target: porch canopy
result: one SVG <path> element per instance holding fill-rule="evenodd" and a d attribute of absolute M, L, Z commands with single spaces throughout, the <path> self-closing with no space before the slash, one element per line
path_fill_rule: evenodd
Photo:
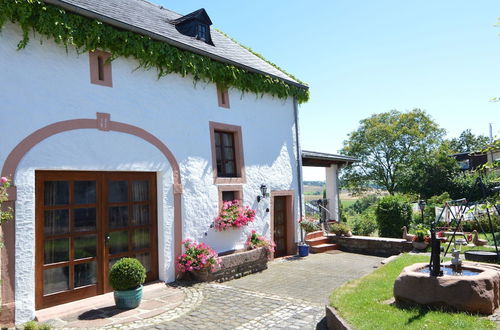
<path fill-rule="evenodd" d="M 321 167 L 325 167 L 326 194 L 326 198 L 328 201 L 327 208 L 329 212 L 329 216 L 330 220 L 339 220 L 339 197 L 338 170 L 342 167 L 351 165 L 359 160 L 355 158 L 347 156 L 302 150 L 302 166 Z"/>

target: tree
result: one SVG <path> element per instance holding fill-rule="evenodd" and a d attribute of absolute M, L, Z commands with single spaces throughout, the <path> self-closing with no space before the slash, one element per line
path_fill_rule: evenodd
<path fill-rule="evenodd" d="M 361 121 L 358 129 L 350 134 L 348 139 L 344 143 L 343 154 L 357 158 L 361 161 L 345 170 L 343 179 L 347 187 L 354 191 L 361 191 L 373 184 L 384 188 L 392 195 L 400 188 L 401 180 L 404 173 L 414 162 L 438 148 L 441 143 L 445 131 L 438 126 L 425 112 L 418 108 L 408 112 L 400 112 L 396 110 L 374 115 Z"/>
<path fill-rule="evenodd" d="M 460 172 L 458 164 L 456 160 L 450 156 L 452 152 L 447 141 L 435 149 L 420 157 L 415 158 L 414 161 L 402 170 L 399 191 L 406 193 L 413 193 L 418 195 L 420 199 L 425 199 L 445 193 L 454 189 L 454 179 Z"/>
<path fill-rule="evenodd" d="M 480 151 L 488 146 L 489 142 L 489 138 L 483 135 L 477 135 L 477 136 L 472 133 L 470 129 L 466 129 L 468 130 L 463 131 L 458 138 L 454 138 L 450 140 L 450 146 L 452 153 L 460 153 Z"/>

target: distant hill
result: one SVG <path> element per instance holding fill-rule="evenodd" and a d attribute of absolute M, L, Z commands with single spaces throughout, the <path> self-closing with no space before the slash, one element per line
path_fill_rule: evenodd
<path fill-rule="evenodd" d="M 303 181 L 304 186 L 305 185 L 312 186 L 317 186 L 322 187 L 326 184 L 325 183 L 324 181 Z"/>

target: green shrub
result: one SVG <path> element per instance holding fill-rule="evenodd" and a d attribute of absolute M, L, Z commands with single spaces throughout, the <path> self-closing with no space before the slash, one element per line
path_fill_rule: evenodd
<path fill-rule="evenodd" d="M 36 330 L 38 329 L 38 325 L 36 321 L 28 321 L 30 322 L 26 322 L 23 326 L 23 329 L 26 330 Z"/>
<path fill-rule="evenodd" d="M 356 202 L 347 208 L 354 210 L 353 211 L 356 213 L 360 214 L 362 213 L 371 206 L 377 203 L 377 201 L 381 198 L 373 193 L 372 195 L 368 195 L 356 200 Z"/>
<path fill-rule="evenodd" d="M 461 223 L 464 232 L 473 232 L 471 231 L 476 230 L 480 233 L 482 232 L 481 227 L 486 233 L 490 233 L 490 229 L 488 217 L 487 215 L 486 215 L 477 216 L 479 223 L 475 220 L 463 221 Z M 493 230 L 496 232 L 500 231 L 500 216 L 496 215 L 491 215 L 490 214 L 493 227 Z"/>
<path fill-rule="evenodd" d="M 144 267 L 137 259 L 129 258 L 122 258 L 113 265 L 109 273 L 109 283 L 112 288 L 117 291 L 130 290 L 134 289 L 138 287 L 144 283 L 146 276 L 146 271 Z"/>
<path fill-rule="evenodd" d="M 339 236 L 342 235 L 347 235 L 350 231 L 350 229 L 348 225 L 343 223 L 334 223 L 330 225 L 330 232 L 332 232 Z"/>
<path fill-rule="evenodd" d="M 357 235 L 366 236 L 370 235 L 378 229 L 377 224 L 374 212 L 373 207 L 367 209 L 361 214 L 357 214 L 353 216 L 349 219 L 349 225 L 351 226 L 353 234 Z"/>
<path fill-rule="evenodd" d="M 35 321 L 30 321 L 23 324 L 23 330 L 48 330 L 52 329 L 50 325 L 45 323 L 38 323 Z"/>
<path fill-rule="evenodd" d="M 397 238 L 401 237 L 401 226 L 408 226 L 412 218 L 412 210 L 411 205 L 408 201 L 407 198 L 401 195 L 389 195 L 381 198 L 377 204 L 375 211 L 376 219 L 379 231 L 379 236 L 384 237 L 392 237 Z"/>

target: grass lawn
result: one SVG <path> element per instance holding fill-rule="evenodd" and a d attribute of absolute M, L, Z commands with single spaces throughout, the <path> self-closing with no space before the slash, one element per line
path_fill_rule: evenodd
<path fill-rule="evenodd" d="M 495 329 L 495 323 L 485 318 L 465 313 L 453 313 L 430 310 L 424 307 L 408 309 L 397 308 L 394 304 L 385 303 L 393 297 L 393 285 L 395 280 L 405 266 L 419 262 L 429 262 L 429 256 L 416 256 L 406 254 L 383 266 L 367 276 L 347 283 L 333 292 L 330 298 L 330 302 L 348 322 L 357 329 L 479 329 Z"/>
<path fill-rule="evenodd" d="M 350 199 L 346 200 L 341 200 L 341 203 L 344 208 L 346 208 L 354 204 L 357 201 L 354 199 Z"/>

